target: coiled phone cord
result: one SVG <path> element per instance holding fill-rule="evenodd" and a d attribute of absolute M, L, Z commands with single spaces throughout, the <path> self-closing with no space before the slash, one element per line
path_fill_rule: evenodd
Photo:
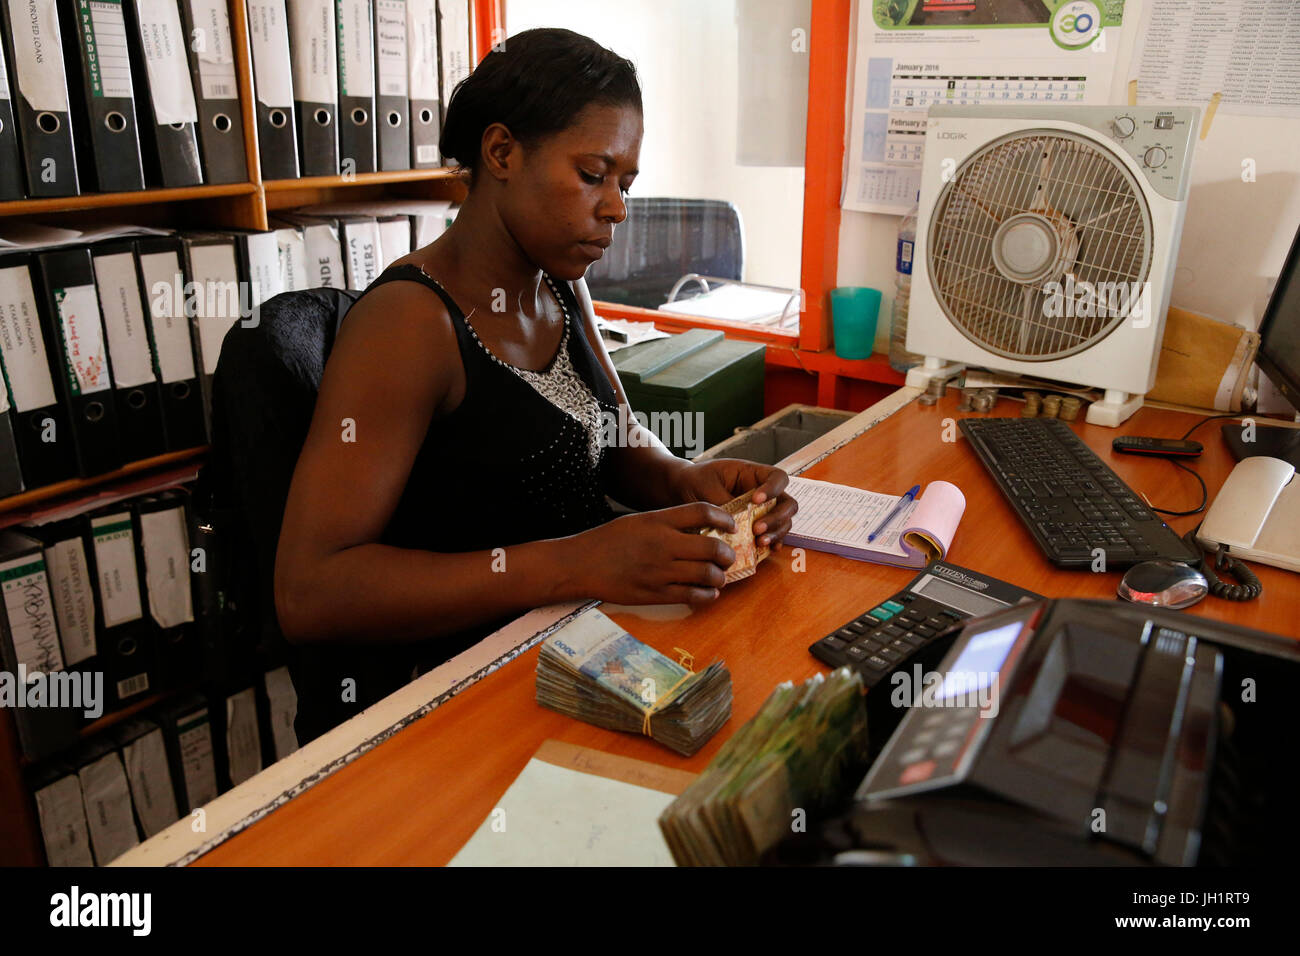
<path fill-rule="evenodd" d="M 1249 601 L 1259 597 L 1263 590 L 1262 583 L 1246 564 L 1229 554 L 1225 545 L 1220 544 L 1215 552 L 1206 554 L 1196 538 L 1199 525 L 1184 536 L 1184 541 L 1189 547 L 1202 554 L 1201 569 L 1211 594 L 1222 599 L 1234 601 Z M 1239 583 L 1235 584 L 1222 581 L 1215 570 L 1223 570 L 1235 577 Z"/>

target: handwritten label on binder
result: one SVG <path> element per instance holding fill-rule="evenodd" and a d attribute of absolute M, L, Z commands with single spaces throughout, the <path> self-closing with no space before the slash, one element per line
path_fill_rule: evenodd
<path fill-rule="evenodd" d="M 95 286 L 89 285 L 53 290 L 62 333 L 70 387 L 75 395 L 89 394 L 105 390 L 111 387 Z"/>
<path fill-rule="evenodd" d="M 407 71 L 406 24 L 404 3 L 400 0 L 375 0 L 375 19 L 377 70 L 380 95 L 407 97 Z"/>
<path fill-rule="evenodd" d="M 24 666 L 29 676 L 35 672 L 46 673 L 62 670 L 64 666 L 44 560 L 40 554 L 28 554 L 0 563 L 0 583 L 17 663 Z"/>

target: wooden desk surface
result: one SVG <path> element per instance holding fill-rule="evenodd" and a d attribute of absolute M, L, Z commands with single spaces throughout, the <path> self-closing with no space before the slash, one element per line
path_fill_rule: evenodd
<path fill-rule="evenodd" d="M 693 772 L 702 771 L 728 737 L 751 716 L 780 680 L 804 680 L 820 668 L 806 646 L 901 587 L 916 573 L 808 551 L 803 573 L 794 572 L 790 547 L 768 558 L 754 577 L 727 588 L 714 606 L 677 620 L 654 620 L 623 612 L 610 615 L 641 640 L 669 654 L 676 645 L 692 651 L 699 666 L 723 657 L 733 674 L 734 710 L 729 723 L 693 758 L 682 758 L 647 739 L 603 730 L 539 707 L 534 700 L 535 647 L 199 859 L 201 865 L 422 865 L 446 863 L 471 836 L 544 739 L 552 738 Z M 955 443 L 944 443 L 944 419 L 957 418 L 955 392 L 932 407 L 912 403 L 803 473 L 808 477 L 900 494 L 914 483 L 945 479 L 964 489 L 968 506 L 947 559 L 1049 596 L 1113 598 L 1120 573 L 1061 572 L 1048 564 L 958 431 Z M 1076 423 L 1075 430 L 1128 483 L 1161 507 L 1184 511 L 1200 501 L 1195 479 L 1165 461 L 1112 454 L 1109 441 L 1119 433 L 1179 437 L 1199 416 L 1143 408 L 1119 430 Z M 1243 604 L 1208 598 L 1187 612 L 1294 636 L 1300 593 L 1293 573 L 1254 564 L 1265 590 L 1260 600 Z M 1212 421 L 1195 433 L 1207 452 L 1194 463 L 1214 494 L 1233 465 Z M 1003 399 L 991 415 L 1018 415 L 1019 404 Z M 1170 521 L 1180 534 L 1194 526 L 1198 516 Z"/>

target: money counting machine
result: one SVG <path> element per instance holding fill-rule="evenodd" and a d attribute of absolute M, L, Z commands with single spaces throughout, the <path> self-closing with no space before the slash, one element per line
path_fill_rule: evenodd
<path fill-rule="evenodd" d="M 1293 705 L 1300 683 L 1300 642 L 1169 610 L 1090 600 L 1048 600 L 1029 603 L 954 626 L 950 640 L 937 643 L 929 660 L 910 659 L 868 693 L 869 733 L 884 743 L 847 812 L 781 844 L 767 859 L 777 863 L 992 865 L 1237 864 L 1290 856 L 1300 845 L 1294 808 L 1297 780 Z"/>

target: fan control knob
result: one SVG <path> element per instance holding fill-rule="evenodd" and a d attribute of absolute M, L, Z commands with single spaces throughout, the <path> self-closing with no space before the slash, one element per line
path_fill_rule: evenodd
<path fill-rule="evenodd" d="M 1157 169 L 1163 166 L 1167 159 L 1167 153 L 1165 149 L 1157 146 L 1153 146 L 1146 151 L 1143 158 L 1144 163 L 1148 168 Z"/>
<path fill-rule="evenodd" d="M 1125 139 L 1131 136 L 1135 132 L 1136 126 L 1134 119 L 1126 114 L 1115 118 L 1112 125 L 1115 136 L 1119 139 Z"/>

